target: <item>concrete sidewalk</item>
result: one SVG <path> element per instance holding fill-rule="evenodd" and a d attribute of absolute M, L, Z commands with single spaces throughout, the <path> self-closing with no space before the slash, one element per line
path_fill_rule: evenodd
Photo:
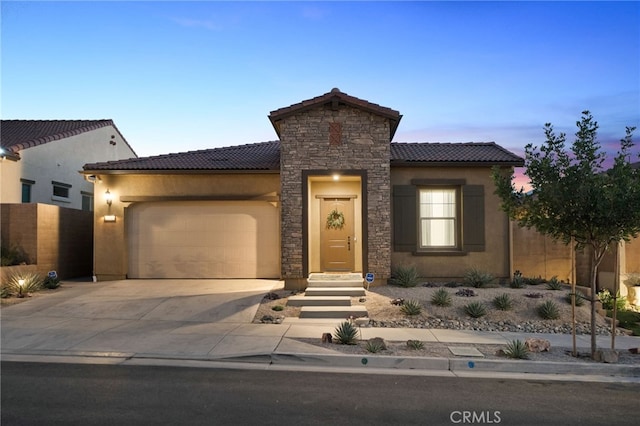
<path fill-rule="evenodd" d="M 4 361 L 21 360 L 51 362 L 216 366 L 251 368 L 314 369 L 356 372 L 383 372 L 395 374 L 426 374 L 464 376 L 544 377 L 565 380 L 571 379 L 640 382 L 640 363 L 631 365 L 603 364 L 588 361 L 566 363 L 474 358 L 451 356 L 447 358 L 395 357 L 380 355 L 346 355 L 336 350 L 302 342 L 301 338 L 319 339 L 323 333 L 332 333 L 340 320 L 309 320 L 288 318 L 281 324 L 251 324 L 264 293 L 280 288 L 281 282 L 262 280 L 200 280 L 179 285 L 170 281 L 137 280 L 106 283 L 65 283 L 63 290 L 8 307 L 4 306 L 1 313 L 1 354 Z M 420 340 L 426 343 L 505 344 L 512 340 L 538 336 L 549 340 L 553 347 L 571 347 L 571 335 L 486 332 L 434 329 L 361 328 L 361 338 L 381 337 L 388 341 Z M 616 338 L 616 349 L 623 350 L 640 346 L 640 337 L 620 336 Z M 578 346 L 583 352 L 590 347 L 590 335 L 577 337 Z M 598 336 L 598 347 L 609 348 L 610 336 Z"/>

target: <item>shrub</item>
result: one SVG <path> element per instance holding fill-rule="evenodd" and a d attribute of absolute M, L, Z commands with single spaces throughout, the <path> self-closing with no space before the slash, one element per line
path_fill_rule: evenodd
<path fill-rule="evenodd" d="M 274 305 L 271 309 L 275 311 L 282 311 L 284 310 L 284 306 L 280 305 Z"/>
<path fill-rule="evenodd" d="M 514 273 L 514 276 L 510 283 L 510 287 L 513 288 L 524 288 L 525 286 L 525 278 L 520 275 L 515 275 Z"/>
<path fill-rule="evenodd" d="M 604 309 L 607 310 L 612 310 L 614 303 L 614 297 L 607 288 L 597 293 L 598 298 L 601 302 Z M 620 295 L 618 291 L 615 301 L 618 311 L 624 311 L 626 304 L 626 297 Z"/>
<path fill-rule="evenodd" d="M 403 314 L 410 316 L 418 315 L 420 314 L 422 310 L 422 306 L 419 300 L 408 300 L 403 303 L 403 304 L 400 309 Z"/>
<path fill-rule="evenodd" d="M 578 308 L 579 307 L 584 305 L 584 301 L 588 298 L 587 297 L 582 291 L 576 290 L 575 297 L 575 304 Z M 565 301 L 569 304 L 573 303 L 572 302 L 572 294 L 574 293 L 568 292 L 565 296 Z"/>
<path fill-rule="evenodd" d="M 392 273 L 392 276 L 389 282 L 392 285 L 403 287 L 416 287 L 419 281 L 419 277 L 415 267 L 411 266 L 407 267 L 401 266 L 397 266 Z"/>
<path fill-rule="evenodd" d="M 451 296 L 447 290 L 443 288 L 440 288 L 434 292 L 431 299 L 431 303 L 437 306 L 446 307 L 452 305 L 452 300 Z"/>
<path fill-rule="evenodd" d="M 556 291 L 557 290 L 562 290 L 563 286 L 562 282 L 558 280 L 556 276 L 553 276 L 547 283 L 546 288 L 547 286 L 547 289 Z"/>
<path fill-rule="evenodd" d="M 343 321 L 334 331 L 334 336 L 338 343 L 342 344 L 351 345 L 355 345 L 357 340 L 358 330 L 356 326 L 350 321 Z"/>
<path fill-rule="evenodd" d="M 368 352 L 372 353 L 376 353 L 382 351 L 384 348 L 383 344 L 379 341 L 375 340 L 368 340 L 366 343 L 365 348 Z"/>
<path fill-rule="evenodd" d="M 503 294 L 496 296 L 493 300 L 493 305 L 498 309 L 504 311 L 510 310 L 512 307 L 512 300 L 508 293 L 503 293 Z"/>
<path fill-rule="evenodd" d="M 57 277 L 51 277 L 47 276 L 44 280 L 42 284 L 44 288 L 51 289 L 55 289 L 59 287 L 60 285 L 60 279 Z"/>
<path fill-rule="evenodd" d="M 23 264 L 28 264 L 29 260 L 26 252 L 19 246 L 14 244 L 9 247 L 0 247 L 0 266 L 10 266 Z"/>
<path fill-rule="evenodd" d="M 489 285 L 494 279 L 492 275 L 475 268 L 472 268 L 465 273 L 464 278 L 464 284 L 477 288 L 485 287 Z"/>
<path fill-rule="evenodd" d="M 483 316 L 487 313 L 485 305 L 480 302 L 471 302 L 463 307 L 466 314 L 474 318 L 478 318 Z"/>
<path fill-rule="evenodd" d="M 419 350 L 424 348 L 424 342 L 417 340 L 408 340 L 407 343 L 407 347 L 410 349 L 415 350 Z"/>
<path fill-rule="evenodd" d="M 536 277 L 530 277 L 524 278 L 524 283 L 527 285 L 539 285 L 545 282 L 545 280 L 540 276 Z"/>
<path fill-rule="evenodd" d="M 10 274 L 2 285 L 6 290 L 7 293 L 19 297 L 23 297 L 24 295 L 38 291 L 42 288 L 42 279 L 37 273 L 17 271 Z M 21 286 L 20 284 L 20 280 L 25 280 Z"/>
<path fill-rule="evenodd" d="M 560 312 L 557 304 L 550 300 L 548 300 L 539 305 L 537 310 L 540 317 L 544 319 L 551 320 L 560 318 Z"/>
<path fill-rule="evenodd" d="M 515 359 L 528 359 L 529 355 L 529 352 L 525 344 L 520 340 L 513 340 L 509 342 L 504 350 L 504 353 L 507 357 Z"/>

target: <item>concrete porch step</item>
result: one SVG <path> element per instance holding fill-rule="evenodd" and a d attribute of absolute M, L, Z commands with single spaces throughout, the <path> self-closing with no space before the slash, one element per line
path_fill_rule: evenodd
<path fill-rule="evenodd" d="M 301 308 L 300 314 L 299 318 L 342 318 L 346 319 L 351 316 L 358 318 L 359 317 L 366 317 L 368 314 L 367 310 L 365 306 L 347 306 L 343 307 L 333 306 L 305 306 Z"/>
<path fill-rule="evenodd" d="M 350 306 L 351 302 L 349 296 L 311 296 L 306 295 L 302 296 L 289 296 L 287 304 L 289 306 Z"/>
<path fill-rule="evenodd" d="M 330 280 L 308 280 L 307 285 L 308 289 L 310 287 L 362 287 L 364 282 L 362 278 L 358 279 L 352 279 Z"/>
<path fill-rule="evenodd" d="M 360 286 L 354 287 L 308 287 L 305 291 L 305 296 L 310 296 L 314 297 L 319 296 L 365 296 L 365 291 L 364 287 Z"/>

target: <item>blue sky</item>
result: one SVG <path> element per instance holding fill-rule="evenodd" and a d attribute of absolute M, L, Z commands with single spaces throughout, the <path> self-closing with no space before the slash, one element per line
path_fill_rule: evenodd
<path fill-rule="evenodd" d="M 620 140 L 627 125 L 640 127 L 640 2 L 353 2 L 152 2 L 39 2 L 3 0 L 1 4 L 2 117 L 8 119 L 112 119 L 139 155 L 143 156 L 273 140 L 277 137 L 267 118 L 270 111 L 326 93 L 336 86 L 348 94 L 398 110 L 403 116 L 394 141 L 439 142 L 494 141 L 521 155 L 527 142 L 542 143 L 545 121 L 572 135 L 582 110 L 589 109 L 600 124 L 600 141 L 606 144 Z"/>

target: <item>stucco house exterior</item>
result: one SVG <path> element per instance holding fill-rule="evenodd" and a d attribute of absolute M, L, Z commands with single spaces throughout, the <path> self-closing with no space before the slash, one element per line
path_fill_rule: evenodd
<path fill-rule="evenodd" d="M 137 157 L 134 151 L 111 120 L 0 120 L 1 149 L 0 154 L 0 203 L 6 204 L 29 203 L 38 203 L 49 204 L 76 209 L 91 210 L 93 198 L 93 183 L 86 181 L 79 172 L 86 163 Z"/>
<path fill-rule="evenodd" d="M 523 159 L 493 143 L 391 143 L 402 117 L 399 112 L 333 89 L 326 94 L 272 111 L 268 117 L 279 140 L 274 141 L 157 156 L 86 164 L 82 172 L 95 181 L 96 201 L 94 215 L 95 276 L 100 280 L 131 278 L 272 278 L 284 280 L 286 288 L 304 288 L 309 274 L 316 272 L 336 272 L 375 273 L 377 283 L 385 283 L 395 265 L 416 266 L 421 276 L 443 279 L 461 277 L 469 267 L 480 267 L 498 277 L 510 277 L 510 221 L 499 208 L 500 200 L 495 196 L 490 171 L 493 166 L 508 168 L 523 165 Z"/>

